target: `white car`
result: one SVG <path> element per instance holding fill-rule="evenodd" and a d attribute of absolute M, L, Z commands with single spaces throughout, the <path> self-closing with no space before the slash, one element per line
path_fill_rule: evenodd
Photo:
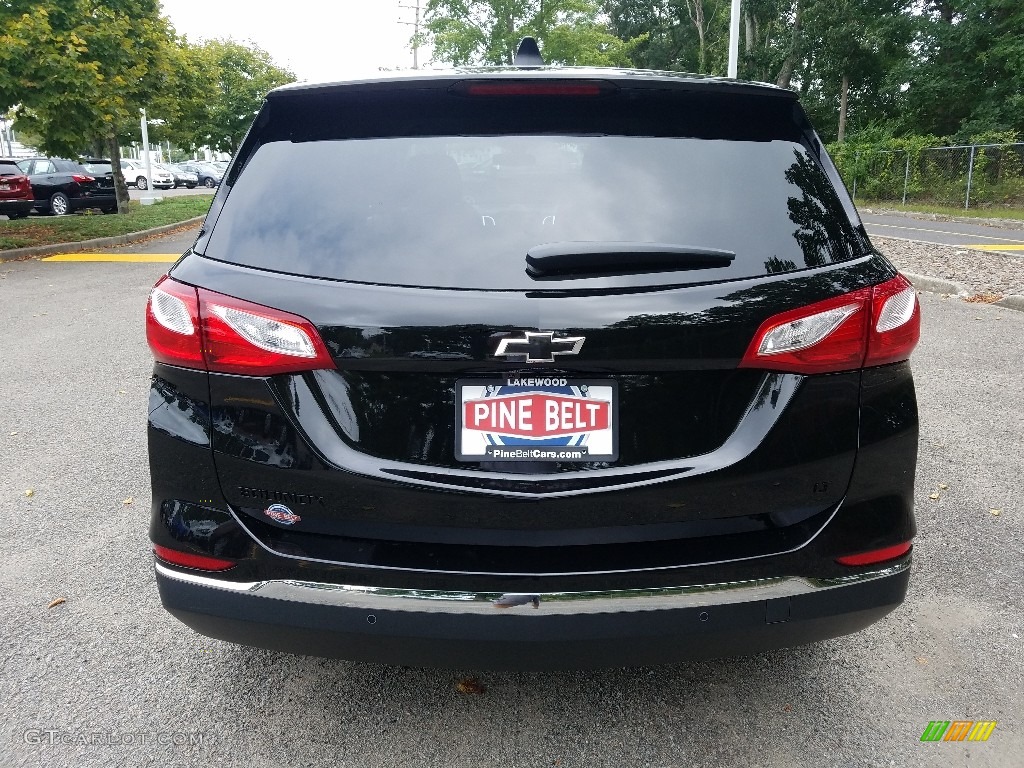
<path fill-rule="evenodd" d="M 135 186 L 142 191 L 150 187 L 170 189 L 175 186 L 174 176 L 168 171 L 160 168 L 157 163 L 151 163 L 152 182 L 147 178 L 145 164 L 139 160 L 121 158 L 121 165 L 122 171 L 126 184 Z"/>

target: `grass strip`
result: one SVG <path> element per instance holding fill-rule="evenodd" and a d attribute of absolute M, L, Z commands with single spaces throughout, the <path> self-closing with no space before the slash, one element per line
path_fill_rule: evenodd
<path fill-rule="evenodd" d="M 0 250 L 5 250 L 33 246 L 71 243 L 90 239 L 123 235 L 183 221 L 203 215 L 208 211 L 213 196 L 205 195 L 188 195 L 165 199 L 152 205 L 144 206 L 133 200 L 130 204 L 130 212 L 126 214 L 102 214 L 98 212 L 83 212 L 60 217 L 33 215 L 25 219 L 0 221 Z"/>

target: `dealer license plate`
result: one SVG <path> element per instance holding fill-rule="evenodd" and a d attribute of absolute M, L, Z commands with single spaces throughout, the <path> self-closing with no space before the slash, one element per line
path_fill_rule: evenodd
<path fill-rule="evenodd" d="M 535 376 L 511 376 L 503 379 L 467 379 L 456 382 L 457 405 L 456 420 L 457 434 L 456 459 L 463 461 L 545 461 L 574 462 L 615 461 L 618 457 L 617 389 L 614 381 Z"/>

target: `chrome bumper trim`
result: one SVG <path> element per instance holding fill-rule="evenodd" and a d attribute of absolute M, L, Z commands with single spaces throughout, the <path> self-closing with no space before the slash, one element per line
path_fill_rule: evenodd
<path fill-rule="evenodd" d="M 911 561 L 907 560 L 885 568 L 834 579 L 818 579 L 799 577 L 783 577 L 680 587 L 592 592 L 546 593 L 489 593 L 395 589 L 287 580 L 272 580 L 252 582 L 234 582 L 171 569 L 156 561 L 155 568 L 158 575 L 194 585 L 277 600 L 368 610 L 466 614 L 519 613 L 529 615 L 568 615 L 666 610 L 751 602 L 820 592 L 898 575 L 910 569 Z"/>

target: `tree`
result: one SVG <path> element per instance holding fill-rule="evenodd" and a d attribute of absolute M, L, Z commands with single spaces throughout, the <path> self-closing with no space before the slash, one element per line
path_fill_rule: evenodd
<path fill-rule="evenodd" d="M 806 108 L 824 134 L 843 140 L 850 117 L 856 117 L 861 127 L 897 113 L 900 96 L 899 84 L 888 77 L 910 56 L 911 30 L 908 12 L 909 0 L 801 0 L 801 49 L 805 55 L 797 73 Z"/>
<path fill-rule="evenodd" d="M 119 211 L 127 211 L 128 193 L 119 169 L 120 150 L 117 135 L 123 126 L 137 120 L 138 111 L 154 94 L 163 93 L 171 76 L 169 53 L 173 46 L 173 34 L 166 20 L 160 16 L 158 0 L 8 0 L 0 4 L 0 81 L 0 99 L 5 104 L 16 104 L 18 119 L 41 137 L 40 148 L 50 153 L 75 157 L 102 140 L 113 160 Z"/>
<path fill-rule="evenodd" d="M 634 65 L 645 68 L 712 74 L 724 74 L 727 66 L 727 52 L 730 5 L 727 0 L 620 0 L 604 3 L 612 28 L 621 37 L 637 41 L 632 57 Z"/>
<path fill-rule="evenodd" d="M 1017 0 L 921 0 L 917 16 L 917 55 L 904 75 L 908 87 L 906 97 L 906 126 L 922 133 L 933 133 L 967 139 L 976 134 L 1015 130 L 1024 133 L 1024 5 Z"/>
<path fill-rule="evenodd" d="M 631 47 L 636 42 L 618 37 L 602 19 L 598 0 L 428 0 L 425 13 L 427 37 L 431 40 L 436 58 L 457 65 L 481 64 L 490 65 L 511 65 L 521 37 L 530 36 L 537 38 L 547 63 L 595 66 L 622 66 L 628 64 Z"/>
<path fill-rule="evenodd" d="M 178 119 L 168 121 L 167 133 L 179 143 L 192 147 L 205 146 L 233 154 L 244 136 L 269 90 L 296 81 L 296 75 L 276 65 L 269 54 L 254 44 L 243 44 L 230 39 L 215 39 L 196 46 L 185 45 L 180 54 L 185 75 L 181 79 L 179 90 L 187 94 L 179 106 Z"/>

